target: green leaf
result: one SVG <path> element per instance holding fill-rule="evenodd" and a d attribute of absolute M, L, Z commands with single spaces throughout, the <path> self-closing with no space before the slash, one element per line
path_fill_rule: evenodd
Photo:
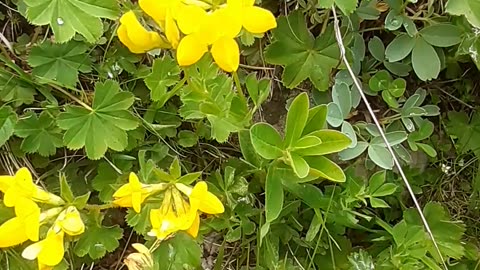
<path fill-rule="evenodd" d="M 412 63 L 414 71 L 421 80 L 426 81 L 437 78 L 440 72 L 441 66 L 440 60 L 438 55 L 434 48 L 429 44 L 422 38 L 417 38 L 415 45 L 412 52 Z"/>
<path fill-rule="evenodd" d="M 316 236 L 320 230 L 320 229 L 323 224 L 321 215 L 319 212 L 315 211 L 315 215 L 313 217 L 308 230 L 305 236 L 305 240 L 308 242 L 309 242 L 313 241 Z"/>
<path fill-rule="evenodd" d="M 260 80 L 257 80 L 256 75 L 255 73 L 251 73 L 246 77 L 245 84 L 250 97 L 252 100 L 255 106 L 260 106 L 268 97 L 269 96 L 271 87 L 270 80 L 264 79 Z"/>
<path fill-rule="evenodd" d="M 399 107 L 399 103 L 397 102 L 396 98 L 392 96 L 392 94 L 388 91 L 383 91 L 382 93 L 382 97 L 383 99 L 388 105 L 389 106 L 393 108 L 397 108 Z"/>
<path fill-rule="evenodd" d="M 180 145 L 183 147 L 191 147 L 197 144 L 198 140 L 198 135 L 195 133 L 189 130 L 183 130 L 178 133 L 177 137 L 179 145 Z"/>
<path fill-rule="evenodd" d="M 320 144 L 321 144 L 321 140 L 318 137 L 314 136 L 310 136 L 308 135 L 301 138 L 295 143 L 291 149 L 294 151 L 297 149 L 302 149 L 314 147 Z"/>
<path fill-rule="evenodd" d="M 201 267 L 202 250 L 197 242 L 192 237 L 185 233 L 179 233 L 167 240 L 161 242 L 160 246 L 152 253 L 154 262 L 154 268 L 157 269 L 182 270 L 187 269 L 200 269 Z"/>
<path fill-rule="evenodd" d="M 102 22 L 100 18 L 116 19 L 119 12 L 118 3 L 114 0 L 105 0 L 101 1 L 91 0 L 23 0 L 26 5 L 26 17 L 30 23 L 41 26 L 46 25 L 50 25 L 55 35 L 55 41 L 61 43 L 68 41 L 74 37 L 75 33 L 79 33 L 88 41 L 92 43 L 102 36 L 103 30 Z"/>
<path fill-rule="evenodd" d="M 54 119 L 50 117 L 49 112 L 43 111 L 38 118 L 36 114 L 32 112 L 27 113 L 23 118 L 19 120 L 15 128 L 15 134 L 24 139 L 21 145 L 22 150 L 28 153 L 38 153 L 43 156 L 49 156 L 56 153 L 56 149 L 63 146 L 61 131 L 56 127 Z"/>
<path fill-rule="evenodd" d="M 177 180 L 178 183 L 182 183 L 188 185 L 192 183 L 200 177 L 201 177 L 202 173 L 203 172 L 192 172 L 194 173 L 189 173 L 182 176 Z"/>
<path fill-rule="evenodd" d="M 117 225 L 110 227 L 106 227 L 94 225 L 87 227 L 85 233 L 82 234 L 79 239 L 76 243 L 74 249 L 75 254 L 80 257 L 83 257 L 88 254 L 91 259 L 95 260 L 104 257 L 107 252 L 112 252 L 119 247 L 119 242 L 118 240 L 122 238 L 123 234 L 123 230 Z"/>
<path fill-rule="evenodd" d="M 355 147 L 346 149 L 340 152 L 339 155 L 340 159 L 343 160 L 350 160 L 355 158 L 362 154 L 367 148 L 369 145 L 367 142 L 359 141 Z"/>
<path fill-rule="evenodd" d="M 72 204 L 78 209 L 80 210 L 84 209 L 90 197 L 91 193 L 92 192 L 88 192 L 83 195 L 79 196 L 74 199 Z"/>
<path fill-rule="evenodd" d="M 379 37 L 375 36 L 373 38 L 369 40 L 368 45 L 369 52 L 370 52 L 375 59 L 381 62 L 383 62 L 385 58 L 385 47 L 382 41 Z"/>
<path fill-rule="evenodd" d="M 282 146 L 282 139 L 279 134 L 271 125 L 264 123 L 255 123 L 250 129 L 250 135 L 253 147 L 257 153 L 261 156 L 266 159 L 275 159 L 280 157 L 283 155 Z"/>
<path fill-rule="evenodd" d="M 64 173 L 61 173 L 59 177 L 60 185 L 60 195 L 66 202 L 70 203 L 74 201 L 75 196 L 74 196 L 69 184 L 68 183 L 66 177 Z"/>
<path fill-rule="evenodd" d="M 295 98 L 290 106 L 288 111 L 287 116 L 285 131 L 285 139 L 284 139 L 286 147 L 292 146 L 301 136 L 307 122 L 309 111 L 309 102 L 307 93 L 302 93 Z"/>
<path fill-rule="evenodd" d="M 290 89 L 295 88 L 303 81 L 308 78 L 312 81 L 316 88 L 323 91 L 328 89 L 329 77 L 330 71 L 338 65 L 340 57 L 339 50 L 335 39 L 333 26 L 328 27 L 324 33 L 315 39 L 308 29 L 306 24 L 304 14 L 299 10 L 291 12 L 287 17 L 282 16 L 278 20 L 278 27 L 273 30 L 273 35 L 274 41 L 266 48 L 265 57 L 268 63 L 284 66 L 282 81 L 285 86 Z"/>
<path fill-rule="evenodd" d="M 328 109 L 326 105 L 320 105 L 314 107 L 309 110 L 307 122 L 303 131 L 302 135 L 305 135 L 310 133 L 314 131 L 320 130 L 324 128 L 326 123 Z"/>
<path fill-rule="evenodd" d="M 281 183 L 281 179 L 277 175 L 277 168 L 273 164 L 268 170 L 266 178 L 265 187 L 265 202 L 266 222 L 270 223 L 276 219 L 279 215 L 283 207 L 283 202 L 284 198 L 283 187 Z"/>
<path fill-rule="evenodd" d="M 173 179 L 177 179 L 180 178 L 181 174 L 181 169 L 180 162 L 178 158 L 179 157 L 175 157 L 170 166 L 169 170 L 170 174 L 173 178 Z"/>
<path fill-rule="evenodd" d="M 389 132 L 384 135 L 386 136 L 388 143 L 389 141 L 390 146 L 393 146 L 401 143 L 407 140 L 408 134 L 404 131 L 392 131 L 394 132 Z M 382 137 L 379 136 L 372 139 L 370 143 L 372 145 L 379 145 L 383 147 L 387 147 Z"/>
<path fill-rule="evenodd" d="M 402 97 L 406 89 L 406 81 L 402 78 L 397 78 L 390 83 L 388 87 L 388 90 L 391 95 L 396 98 Z"/>
<path fill-rule="evenodd" d="M 349 122 L 344 121 L 341 128 L 341 132 L 345 134 L 351 141 L 351 145 L 350 143 L 349 148 L 352 148 L 356 146 L 357 144 L 357 136 L 352 126 Z"/>
<path fill-rule="evenodd" d="M 322 208 L 327 207 L 328 203 L 328 198 L 327 201 L 327 205 L 324 203 L 325 199 L 323 194 L 321 190 L 317 187 L 311 184 L 305 183 L 299 184 L 291 179 L 292 177 L 281 177 L 280 179 L 285 189 L 299 198 L 307 204 L 310 208 Z"/>
<path fill-rule="evenodd" d="M 242 233 L 242 228 L 239 226 L 233 229 L 228 230 L 228 231 L 225 235 L 225 241 L 229 243 L 235 242 L 241 239 Z"/>
<path fill-rule="evenodd" d="M 391 31 L 394 31 L 399 29 L 402 25 L 404 20 L 404 16 L 403 15 L 398 12 L 400 11 L 393 9 L 391 9 L 389 13 L 387 15 L 385 19 L 385 28 Z"/>
<path fill-rule="evenodd" d="M 161 101 L 160 107 L 164 105 L 167 100 L 166 96 L 167 94 L 168 87 L 175 85 L 179 80 L 180 70 L 175 60 L 167 55 L 160 59 L 155 59 L 153 64 L 152 71 L 144 80 L 146 85 L 151 90 L 150 96 L 153 101 Z"/>
<path fill-rule="evenodd" d="M 257 167 L 259 167 L 262 161 L 262 158 L 257 154 L 251 140 L 249 130 L 242 130 L 238 132 L 240 148 L 242 153 L 242 154 L 246 161 L 253 165 Z"/>
<path fill-rule="evenodd" d="M 310 173 L 318 177 L 324 178 L 336 182 L 345 182 L 346 177 L 343 171 L 337 164 L 330 160 L 324 157 L 306 157 L 305 159 L 310 167 Z"/>
<path fill-rule="evenodd" d="M 409 73 L 412 69 L 411 65 L 400 62 L 383 62 L 384 66 L 392 73 L 395 75 L 404 77 L 409 75 Z"/>
<path fill-rule="evenodd" d="M 370 78 L 369 82 L 369 86 L 371 90 L 377 92 L 388 89 L 390 85 L 392 80 L 391 76 L 389 72 L 385 70 L 380 70 L 382 71 L 377 72 L 374 76 Z"/>
<path fill-rule="evenodd" d="M 357 5 L 357 0 L 318 0 L 318 5 L 323 8 L 327 9 L 331 8 L 334 3 L 345 15 L 348 15 L 352 13 L 356 9 Z"/>
<path fill-rule="evenodd" d="M 414 142 L 424 140 L 428 138 L 433 134 L 434 130 L 434 125 L 431 121 L 425 120 L 421 120 L 423 121 L 418 121 L 417 124 L 419 125 L 419 129 L 410 133 L 408 136 L 408 140 Z"/>
<path fill-rule="evenodd" d="M 122 151 L 126 148 L 128 143 L 126 131 L 135 129 L 138 125 L 137 119 L 127 110 L 134 103 L 134 98 L 132 94 L 128 92 L 120 92 L 120 88 L 117 82 L 109 80 L 103 83 L 97 83 L 94 96 L 92 110 L 81 107 L 70 105 L 66 106 L 66 112 L 60 114 L 57 121 L 58 126 L 66 131 L 63 139 L 68 148 L 75 150 L 85 147 L 88 159 L 99 159 L 104 155 L 108 148 L 118 151 Z"/>
<path fill-rule="evenodd" d="M 116 189 L 116 185 L 119 184 L 119 175 L 115 169 L 113 169 L 111 165 L 106 162 L 101 162 L 97 167 L 97 175 L 93 178 L 92 182 L 92 186 L 94 190 L 98 191 L 98 198 L 103 202 L 108 202 L 112 200 L 112 197 Z"/>
<path fill-rule="evenodd" d="M 23 104 L 30 104 L 34 101 L 34 97 L 36 94 L 35 88 L 31 85 L 27 83 L 13 75 L 8 74 L 4 74 L 4 73 L 0 71 L 0 96 L 3 102 L 11 102 L 16 107 L 20 106 Z"/>
<path fill-rule="evenodd" d="M 33 47 L 29 55 L 28 60 L 29 65 L 33 67 L 32 74 L 41 78 L 58 82 L 59 84 L 71 87 L 75 87 L 78 81 L 78 72 L 86 73 L 91 71 L 91 62 L 87 52 L 88 48 L 85 43 L 72 41 L 64 44 L 53 44 L 49 42 L 44 42 L 37 46 Z"/>
<path fill-rule="evenodd" d="M 476 27 L 480 29 L 480 2 L 477 0 L 449 0 L 445 6 L 446 12 L 451 13 L 449 14 L 460 16 L 464 15 L 471 24 Z"/>
<path fill-rule="evenodd" d="M 290 160 L 290 164 L 293 169 L 295 173 L 299 178 L 303 178 L 307 176 L 309 172 L 310 168 L 307 162 L 302 157 L 297 154 L 288 151 L 288 155 Z"/>
<path fill-rule="evenodd" d="M 329 103 L 327 108 L 328 108 L 327 120 L 330 125 L 334 127 L 338 127 L 344 122 L 344 118 L 341 110 L 339 106 L 336 104 L 332 102 L 330 103 Z"/>
<path fill-rule="evenodd" d="M 416 145 L 424 151 L 428 156 L 432 157 L 436 157 L 437 155 L 436 149 L 431 146 L 427 144 L 421 143 L 416 143 Z"/>
<path fill-rule="evenodd" d="M 374 208 L 389 208 L 390 206 L 383 200 L 378 198 L 372 197 L 369 198 L 371 206 Z"/>
<path fill-rule="evenodd" d="M 409 35 L 405 34 L 402 33 L 396 37 L 395 38 L 387 47 L 385 52 L 387 60 L 390 62 L 396 62 L 401 60 L 407 57 L 415 46 L 415 38 L 410 37 Z"/>
<path fill-rule="evenodd" d="M 322 143 L 314 147 L 309 148 L 305 149 L 300 149 L 294 152 L 302 156 L 317 156 L 329 154 L 338 152 L 343 150 L 347 148 L 351 144 L 351 140 L 344 134 L 338 131 L 332 130 L 321 130 L 308 134 L 317 137 L 322 141 Z"/>
<path fill-rule="evenodd" d="M 333 86 L 332 91 L 332 99 L 335 104 L 337 104 L 341 111 L 344 119 L 347 118 L 350 113 L 352 107 L 351 92 L 348 85 L 344 83 L 337 83 Z"/>
<path fill-rule="evenodd" d="M 382 168 L 387 169 L 392 169 L 394 164 L 393 158 L 391 154 L 385 147 L 378 145 L 370 145 L 368 148 L 368 154 L 370 159 L 376 164 Z"/>
<path fill-rule="evenodd" d="M 128 209 L 125 218 L 126 221 L 129 226 L 132 227 L 135 232 L 141 235 L 146 235 L 150 229 L 151 228 L 150 217 L 150 211 L 153 209 L 161 207 L 159 206 L 161 205 L 157 204 L 147 203 L 149 204 L 142 205 L 141 211 L 140 213 L 136 213 L 133 209 Z"/>
<path fill-rule="evenodd" d="M 369 181 L 368 190 L 368 194 L 371 194 L 375 192 L 378 188 L 380 188 L 385 181 L 386 179 L 386 171 L 384 170 L 374 173 L 370 178 Z"/>
<path fill-rule="evenodd" d="M 423 212 L 441 252 L 444 258 L 460 259 L 464 255 L 465 251 L 464 246 L 462 242 L 462 238 L 465 231 L 465 226 L 462 222 L 456 221 L 452 221 L 448 213 L 441 204 L 433 202 L 429 202 L 424 208 Z M 412 209 L 404 213 L 405 220 L 410 224 L 422 225 L 421 219 L 416 211 Z M 441 262 L 439 258 L 432 241 L 428 238 L 428 249 L 431 255 L 435 258 L 437 262 Z"/>
<path fill-rule="evenodd" d="M 0 108 L 0 146 L 3 146 L 12 135 L 13 135 L 15 126 L 17 122 L 17 116 L 15 112 L 8 106 L 5 106 Z"/>
<path fill-rule="evenodd" d="M 425 41 L 434 46 L 441 47 L 449 47 L 457 44 L 461 42 L 461 33 L 460 29 L 456 26 L 451 24 L 435 24 L 424 28 L 419 32 Z"/>
<path fill-rule="evenodd" d="M 392 194 L 396 191 L 397 187 L 397 185 L 392 183 L 386 183 L 376 190 L 371 194 L 374 197 L 382 197 L 387 196 Z"/>

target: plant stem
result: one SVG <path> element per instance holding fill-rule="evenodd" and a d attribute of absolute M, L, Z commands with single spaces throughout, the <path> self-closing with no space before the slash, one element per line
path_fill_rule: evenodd
<path fill-rule="evenodd" d="M 73 95 L 69 93 L 69 92 L 54 84 L 49 84 L 49 86 L 57 90 L 73 100 L 85 108 L 90 111 L 94 111 L 93 110 L 90 106 L 79 99 Z"/>
<path fill-rule="evenodd" d="M 237 90 L 237 92 L 240 98 L 244 104 L 247 104 L 246 98 L 243 92 L 239 78 L 237 73 L 236 71 L 232 73 Z"/>
<path fill-rule="evenodd" d="M 117 208 L 120 207 L 114 204 L 110 203 L 108 204 L 99 205 L 95 205 L 89 204 L 85 205 L 85 209 L 90 210 L 97 210 L 99 211 L 113 208 Z"/>

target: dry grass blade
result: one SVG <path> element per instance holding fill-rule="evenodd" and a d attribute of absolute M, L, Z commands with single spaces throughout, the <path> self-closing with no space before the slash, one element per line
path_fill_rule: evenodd
<path fill-rule="evenodd" d="M 428 234 L 432 241 L 439 256 L 442 261 L 444 269 L 448 270 L 441 252 L 428 223 L 422 211 L 422 209 L 410 185 L 407 178 L 395 153 L 389 143 L 386 137 L 382 127 L 377 119 L 371 106 L 362 89 L 361 83 L 359 82 L 348 61 L 345 54 L 346 50 L 343 41 L 338 18 L 336 12 L 335 5 L 332 5 L 332 9 L 334 18 L 334 25 L 335 35 L 341 54 L 341 58 L 345 65 L 355 85 L 359 92 L 362 99 L 366 106 L 369 113 L 378 129 L 381 136 L 393 158 L 395 166 L 396 166 L 401 177 L 410 195 L 421 218 L 423 224 Z"/>

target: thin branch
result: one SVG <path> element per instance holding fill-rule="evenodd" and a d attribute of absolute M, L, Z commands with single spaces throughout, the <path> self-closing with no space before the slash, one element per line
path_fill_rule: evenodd
<path fill-rule="evenodd" d="M 381 136 L 386 145 L 388 150 L 392 156 L 394 163 L 397 168 L 400 175 L 410 195 L 421 218 L 423 224 L 434 245 L 435 248 L 442 262 L 444 269 L 448 270 L 447 266 L 432 232 L 428 223 L 424 215 L 421 207 L 411 187 L 407 178 L 395 153 L 390 145 L 380 124 L 368 100 L 363 91 L 361 84 L 356 76 L 349 63 L 346 57 L 346 50 L 344 46 L 340 29 L 339 22 L 338 18 L 336 14 L 335 5 L 332 5 L 332 9 L 334 18 L 334 24 L 335 36 L 338 44 L 342 59 L 355 85 L 358 90 L 361 97 L 366 106 L 368 111 L 372 118 L 375 124 L 378 129 Z"/>

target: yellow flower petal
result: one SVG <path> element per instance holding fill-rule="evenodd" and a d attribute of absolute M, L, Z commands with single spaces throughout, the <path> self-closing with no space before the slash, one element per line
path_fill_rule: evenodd
<path fill-rule="evenodd" d="M 234 39 L 230 38 L 224 38 L 226 37 L 218 39 L 212 46 L 211 51 L 214 60 L 218 66 L 227 72 L 233 72 L 238 69 L 239 63 L 240 54 L 238 45 Z"/>
<path fill-rule="evenodd" d="M 218 214 L 224 212 L 224 207 L 220 200 L 216 196 L 210 192 L 208 192 L 208 188 L 206 182 L 200 181 L 195 185 L 191 194 L 189 198 L 191 203 L 192 207 L 197 207 L 201 211 L 208 214 Z"/>
<path fill-rule="evenodd" d="M 200 60 L 202 57 L 208 50 L 207 44 L 203 43 L 197 36 L 198 35 L 192 34 L 194 35 L 188 35 L 183 38 L 180 42 L 176 51 L 177 61 L 180 66 L 188 66 L 193 64 Z"/>
<path fill-rule="evenodd" d="M 117 33 L 121 42 L 125 44 L 132 52 L 136 53 L 140 53 L 149 51 L 156 48 L 164 47 L 166 45 L 160 37 L 158 33 L 152 31 L 148 31 L 141 25 L 133 11 L 129 11 L 123 15 L 120 19 L 121 26 L 123 25 L 124 27 L 119 27 Z"/>
<path fill-rule="evenodd" d="M 21 244 L 29 239 L 24 229 L 24 221 L 17 217 L 8 220 L 0 226 L 0 248 L 3 248 L 15 246 Z"/>
<path fill-rule="evenodd" d="M 113 197 L 123 197 L 128 195 L 131 194 L 132 190 L 131 185 L 130 183 L 122 185 L 118 190 L 117 189 L 113 195 Z"/>
<path fill-rule="evenodd" d="M 128 36 L 127 28 L 126 26 L 121 24 L 117 30 L 117 34 L 120 41 L 133 53 L 140 54 L 140 53 L 144 53 L 143 49 L 138 47 L 132 42 Z"/>
<path fill-rule="evenodd" d="M 243 25 L 246 30 L 251 33 L 257 34 L 261 34 L 266 32 L 271 29 L 276 28 L 277 26 L 276 20 L 273 14 L 268 10 L 254 6 L 244 8 L 243 17 Z"/>
<path fill-rule="evenodd" d="M 33 241 L 39 241 L 40 217 L 40 209 L 36 203 L 29 199 L 19 197 L 15 206 L 15 211 L 16 215 L 19 219 L 23 221 L 24 226 L 23 227 L 26 234 L 29 239 Z"/>
<path fill-rule="evenodd" d="M 142 194 L 139 192 L 135 192 L 133 193 L 132 194 L 132 205 L 135 212 L 140 213 L 141 209 L 141 203 L 143 202 L 142 198 Z"/>
<path fill-rule="evenodd" d="M 200 218 L 198 214 L 196 214 L 195 218 L 191 226 L 186 232 L 192 236 L 194 238 L 195 238 L 199 235 L 198 234 L 200 223 Z"/>
<path fill-rule="evenodd" d="M 242 28 L 242 16 L 241 9 L 235 9 L 226 7 L 228 8 L 217 9 L 212 16 L 212 20 L 213 20 L 216 27 L 215 31 L 217 31 L 219 37 L 224 37 L 233 38 L 237 36 L 240 32 Z"/>
<path fill-rule="evenodd" d="M 76 208 L 72 206 L 70 206 L 60 214 L 58 220 L 58 226 L 66 233 L 72 236 L 78 235 L 82 234 L 85 230 L 85 226 L 81 218 L 80 214 Z"/>
<path fill-rule="evenodd" d="M 0 176 L 0 190 L 1 192 L 5 192 L 12 184 L 14 181 L 14 177 L 9 175 L 5 176 Z"/>
<path fill-rule="evenodd" d="M 46 238 L 39 242 L 33 244 L 27 247 L 22 253 L 22 257 L 31 260 L 37 258 L 39 263 L 40 264 L 48 266 L 54 266 L 58 264 L 62 261 L 64 254 L 64 245 L 63 241 L 64 237 L 64 233 L 61 229 L 58 233 L 54 229 L 50 229 L 47 234 Z"/>
<path fill-rule="evenodd" d="M 131 172 L 129 175 L 129 183 L 132 189 L 135 190 L 140 190 L 142 187 L 142 185 L 138 177 L 135 173 Z"/>
<path fill-rule="evenodd" d="M 187 5 L 183 5 L 177 17 L 177 23 L 180 30 L 186 35 L 194 33 L 199 31 L 202 24 L 204 24 L 207 18 L 207 13 L 205 10 L 198 6 Z"/>
<path fill-rule="evenodd" d="M 158 23 L 160 21 L 164 21 L 166 16 L 167 11 L 175 1 L 171 0 L 161 0 L 163 1 L 155 0 L 139 0 L 139 5 L 142 10 L 151 17 Z"/>
<path fill-rule="evenodd" d="M 180 38 L 180 33 L 176 23 L 170 12 L 168 12 L 166 17 L 165 24 L 165 34 L 168 40 L 171 44 L 173 48 L 177 48 Z"/>

